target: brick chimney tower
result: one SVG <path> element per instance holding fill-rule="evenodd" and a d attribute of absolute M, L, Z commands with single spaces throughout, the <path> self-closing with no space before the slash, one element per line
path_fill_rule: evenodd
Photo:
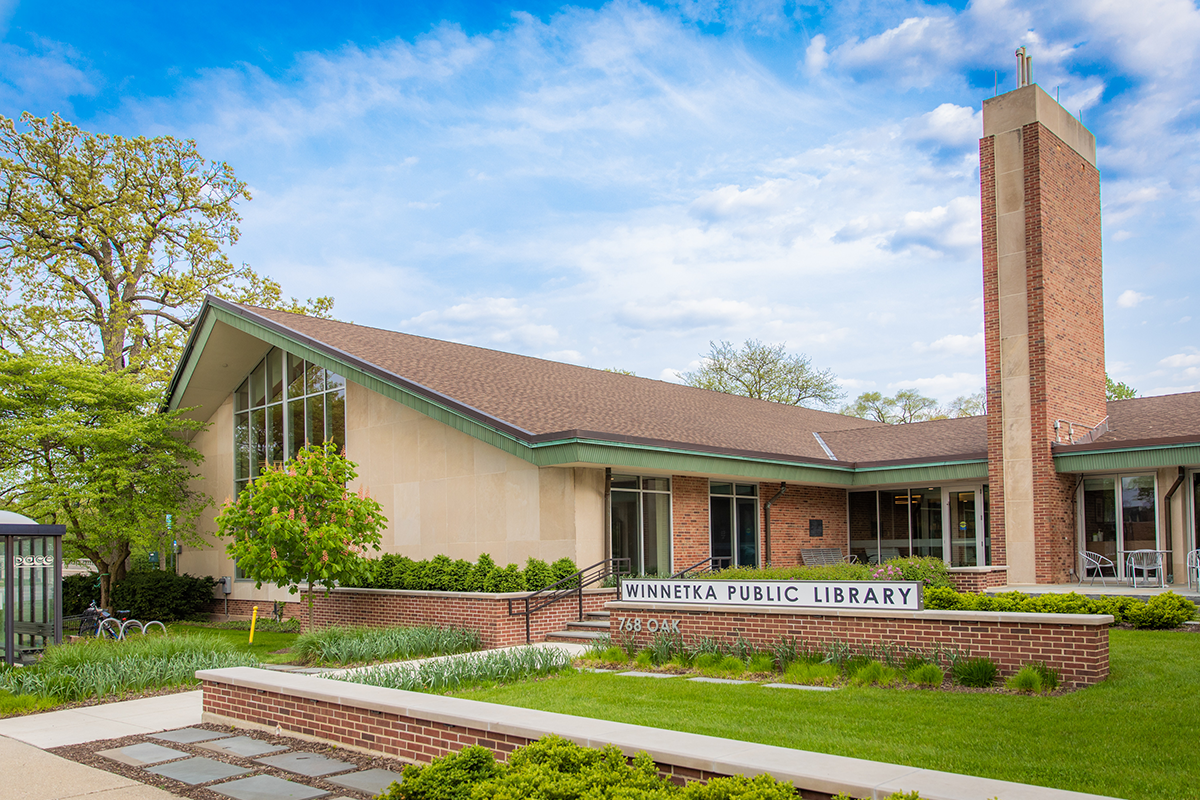
<path fill-rule="evenodd" d="M 1053 444 L 1078 439 L 1106 421 L 1105 370 L 1101 259 L 1101 204 L 1094 135 L 1037 86 L 1030 84 L 984 102 L 980 156 L 991 526 L 994 564 L 1007 564 L 1009 584 L 1065 582 L 1076 559 L 1075 477 L 1055 473 Z"/>

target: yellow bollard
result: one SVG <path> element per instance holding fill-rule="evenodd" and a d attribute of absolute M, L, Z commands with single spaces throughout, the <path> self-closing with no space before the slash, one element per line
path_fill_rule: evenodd
<path fill-rule="evenodd" d="M 249 644 L 253 643 L 254 634 L 258 610 L 258 606 L 254 606 L 252 613 L 252 618 L 249 637 Z"/>

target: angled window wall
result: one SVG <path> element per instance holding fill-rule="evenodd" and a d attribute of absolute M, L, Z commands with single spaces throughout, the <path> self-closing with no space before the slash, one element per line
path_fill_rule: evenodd
<path fill-rule="evenodd" d="M 277 348 L 272 348 L 234 393 L 234 473 L 235 493 L 239 492 L 270 465 L 278 465 L 295 456 L 306 442 L 317 443 L 333 441 L 341 448 L 345 445 L 345 381 L 342 376 Z"/>

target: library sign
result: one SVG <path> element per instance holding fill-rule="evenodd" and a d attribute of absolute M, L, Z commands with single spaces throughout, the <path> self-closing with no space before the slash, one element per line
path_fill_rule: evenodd
<path fill-rule="evenodd" d="M 621 600 L 632 602 L 652 602 L 678 604 L 742 606 L 766 608 L 831 609 L 883 611 L 917 611 L 923 608 L 922 582 L 913 581 L 830 581 L 738 580 L 734 581 L 708 580 L 635 580 L 621 582 Z"/>

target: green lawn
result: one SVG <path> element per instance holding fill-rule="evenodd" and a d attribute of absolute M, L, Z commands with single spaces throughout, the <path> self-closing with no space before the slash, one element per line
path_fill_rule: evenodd
<path fill-rule="evenodd" d="M 295 660 L 295 656 L 288 653 L 274 653 L 274 651 L 291 648 L 299 634 L 255 631 L 253 644 L 249 644 L 249 631 L 220 629 L 185 623 L 172 623 L 167 626 L 170 633 L 182 635 L 206 635 L 228 642 L 240 650 L 252 654 L 262 663 L 288 663 Z"/>
<path fill-rule="evenodd" d="M 1200 738 L 1200 634 L 1115 630 L 1111 631 L 1111 677 L 1106 683 L 1067 695 L 1051 697 L 868 688 L 849 688 L 827 693 L 685 682 L 679 679 L 639 679 L 587 673 L 569 674 L 545 680 L 456 693 L 466 698 L 815 751 L 1126 798 L 1174 800 L 1197 796 L 1195 747 Z"/>

